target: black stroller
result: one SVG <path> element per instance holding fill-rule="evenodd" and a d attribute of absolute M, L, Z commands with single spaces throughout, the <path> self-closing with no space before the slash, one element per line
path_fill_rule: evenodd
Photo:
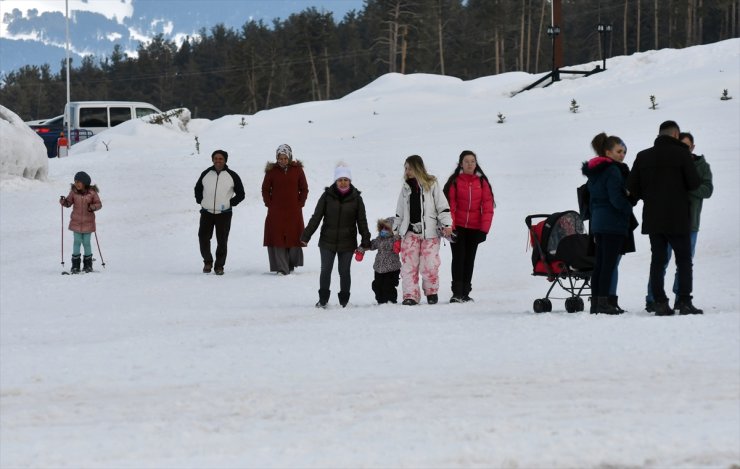
<path fill-rule="evenodd" d="M 534 313 L 552 312 L 550 295 L 557 284 L 570 296 L 565 298 L 565 310 L 570 313 L 584 311 L 584 296 L 591 296 L 590 280 L 594 264 L 594 257 L 589 255 L 589 236 L 585 233 L 584 224 L 578 212 L 572 210 L 550 214 L 529 215 L 524 219 L 529 231 L 530 244 L 533 249 L 532 257 L 533 275 L 546 277 L 551 284 L 544 298 L 536 299 L 533 304 Z M 532 219 L 544 219 L 532 226 Z"/>

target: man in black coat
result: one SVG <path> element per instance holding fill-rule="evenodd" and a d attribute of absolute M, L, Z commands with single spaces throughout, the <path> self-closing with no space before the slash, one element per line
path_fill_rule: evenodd
<path fill-rule="evenodd" d="M 649 235 L 651 246 L 650 282 L 655 303 L 655 315 L 664 316 L 673 315 L 675 311 L 668 306 L 668 299 L 664 290 L 664 266 L 667 260 L 667 250 L 669 244 L 674 251 L 678 272 L 680 289 L 675 308 L 682 314 L 702 314 L 702 310 L 695 308 L 691 300 L 693 278 L 691 252 L 690 229 L 689 192 L 700 185 L 700 179 L 687 146 L 678 140 L 680 131 L 678 124 L 673 121 L 666 121 L 660 125 L 659 134 L 651 148 L 639 152 L 636 157 L 627 183 L 627 187 L 631 197 L 643 200 L 642 233 Z"/>

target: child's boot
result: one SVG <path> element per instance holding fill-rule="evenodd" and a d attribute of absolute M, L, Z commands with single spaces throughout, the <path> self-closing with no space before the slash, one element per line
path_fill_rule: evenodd
<path fill-rule="evenodd" d="M 80 271 L 81 256 L 82 255 L 78 254 L 72 256 L 72 266 L 70 272 L 70 273 L 75 274 L 79 273 Z"/>
<path fill-rule="evenodd" d="M 93 271 L 92 264 L 92 255 L 85 255 L 83 259 L 83 270 L 86 274 Z"/>

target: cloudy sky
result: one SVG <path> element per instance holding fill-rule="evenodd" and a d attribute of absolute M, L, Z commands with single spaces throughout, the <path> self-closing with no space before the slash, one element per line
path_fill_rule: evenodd
<path fill-rule="evenodd" d="M 249 19 L 262 19 L 269 23 L 274 18 L 285 18 L 291 14 L 313 6 L 320 10 L 332 11 L 336 20 L 340 20 L 347 12 L 353 9 L 360 10 L 364 0 L 179 0 L 69 0 L 69 11 L 85 11 L 102 15 L 109 19 L 122 24 L 127 20 L 142 16 L 151 17 L 153 21 L 159 16 L 163 18 L 191 18 L 195 20 L 189 24 L 176 25 L 176 27 L 205 26 L 221 22 L 230 25 L 234 23 L 239 26 Z M 57 12 L 65 13 L 65 0 L 0 0 L 0 12 L 3 17 L 0 33 L 7 38 L 8 22 L 5 15 L 17 9 L 26 17 L 29 10 L 37 10 L 36 14 Z"/>
<path fill-rule="evenodd" d="M 203 28 L 209 29 L 220 23 L 237 30 L 249 20 L 261 20 L 270 25 L 275 18 L 284 18 L 313 6 L 319 10 L 332 12 L 336 21 L 340 21 L 348 11 L 363 9 L 364 0 L 69 0 L 71 49 L 73 54 L 107 56 L 117 43 L 130 54 L 134 54 L 140 41 L 146 42 L 158 33 L 178 43 L 188 36 L 192 36 Z M 65 40 L 65 0 L 0 0 L 0 72 L 7 72 L 25 65 L 51 64 L 54 71 L 64 56 L 63 51 Z"/>

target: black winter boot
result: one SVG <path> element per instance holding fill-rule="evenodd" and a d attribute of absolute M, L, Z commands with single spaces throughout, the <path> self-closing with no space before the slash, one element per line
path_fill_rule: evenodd
<path fill-rule="evenodd" d="M 83 271 L 87 273 L 89 273 L 93 271 L 92 264 L 92 255 L 85 255 L 83 259 Z"/>
<path fill-rule="evenodd" d="M 350 297 L 350 293 L 348 292 L 343 292 L 339 291 L 338 296 L 339 302 L 342 307 L 346 307 L 348 303 Z"/>
<path fill-rule="evenodd" d="M 454 281 L 453 280 L 451 284 L 452 296 L 449 303 L 463 303 L 465 294 L 463 286 L 461 282 Z"/>
<path fill-rule="evenodd" d="M 70 273 L 75 274 L 79 273 L 80 271 L 81 255 L 79 254 L 77 255 L 73 255 L 72 258 L 72 266 L 70 272 Z"/>
<path fill-rule="evenodd" d="M 597 313 L 602 314 L 617 315 L 622 313 L 616 308 L 609 303 L 609 297 L 597 297 Z"/>
<path fill-rule="evenodd" d="M 330 290 L 325 290 L 321 289 L 318 291 L 319 295 L 319 300 L 316 304 L 317 309 L 318 308 L 324 308 L 327 306 L 330 296 Z"/>
<path fill-rule="evenodd" d="M 590 296 L 588 300 L 590 303 L 590 314 L 598 314 L 597 305 L 597 297 L 593 296 Z"/>
<path fill-rule="evenodd" d="M 470 284 L 466 284 L 468 285 L 464 285 L 463 293 L 463 298 L 464 302 L 470 302 L 474 301 L 469 295 L 472 290 L 472 285 Z"/>
<path fill-rule="evenodd" d="M 427 295 L 427 303 L 431 305 L 433 304 L 437 304 L 438 302 L 438 296 L 437 294 L 433 294 L 431 295 Z"/>
<path fill-rule="evenodd" d="M 609 304 L 610 304 L 616 308 L 619 312 L 620 315 L 626 311 L 619 306 L 618 301 L 618 296 L 616 295 L 609 295 L 608 298 Z"/>
<path fill-rule="evenodd" d="M 655 312 L 655 316 L 670 316 L 674 315 L 674 310 L 669 307 L 667 299 L 664 301 L 656 301 L 654 304 Z"/>
<path fill-rule="evenodd" d="M 703 314 L 703 310 L 696 308 L 692 303 L 691 297 L 687 298 L 681 298 L 677 300 L 673 310 L 678 310 L 680 315 L 699 314 Z"/>

